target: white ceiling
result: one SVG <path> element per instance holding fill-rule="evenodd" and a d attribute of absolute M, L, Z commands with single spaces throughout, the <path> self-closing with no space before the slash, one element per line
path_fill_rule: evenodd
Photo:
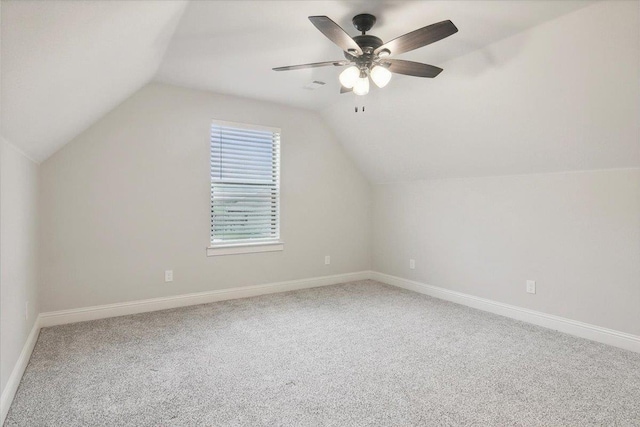
<path fill-rule="evenodd" d="M 2 61 L 1 68 L 2 136 L 20 148 L 36 161 L 44 160 L 153 78 L 185 6 L 186 2 L 160 1 L 1 1 Z"/>
<path fill-rule="evenodd" d="M 444 63 L 444 71 L 435 79 L 393 79 L 384 89 L 371 91 L 365 98 L 350 95 L 324 109 L 322 115 L 361 169 L 372 182 L 392 182 L 451 177 L 472 177 L 640 167 L 640 1 L 607 1 L 593 4 Z M 354 113 L 354 106 L 366 106 L 366 112 Z"/>
<path fill-rule="evenodd" d="M 53 1 L 2 1 L 2 136 L 37 160 L 45 159 L 151 80 L 239 96 L 266 100 L 319 111 L 342 143 L 371 181 L 581 169 L 585 167 L 614 167 L 637 161 L 632 146 L 604 152 L 599 141 L 608 135 L 597 133 L 580 146 L 559 146 L 540 137 L 539 122 L 522 120 L 533 112 L 551 123 L 549 136 L 561 137 L 565 129 L 552 108 L 542 115 L 528 108 L 533 104 L 524 100 L 516 107 L 520 114 L 510 120 L 538 138 L 520 138 L 515 126 L 494 130 L 496 117 L 485 106 L 500 107 L 493 112 L 509 116 L 513 109 L 507 102 L 518 102 L 536 91 L 517 78 L 534 77 L 535 66 L 524 57 L 512 62 L 504 53 L 523 48 L 514 36 L 590 5 L 594 1 L 512 1 L 202 1 L 180 2 L 160 0 L 71 2 Z M 352 35 L 358 34 L 351 24 L 351 16 L 365 12 L 378 15 L 378 22 L 371 32 L 386 41 L 431 23 L 450 18 L 461 31 L 446 39 L 401 57 L 444 67 L 445 71 L 434 81 L 395 75 L 389 87 L 359 99 L 352 94 L 339 96 L 338 69 L 333 67 L 274 73 L 273 67 L 342 58 L 342 53 L 306 19 L 311 15 L 328 15 Z M 367 115 L 351 113 L 356 101 L 368 103 Z M 607 121 L 597 129 L 617 129 L 616 117 L 604 115 Z M 315 79 L 328 84 L 313 91 L 302 88 Z M 544 47 L 534 46 L 531 51 L 545 62 L 547 58 Z M 611 102 L 604 87 L 597 95 L 602 102 Z M 547 38 L 542 44 L 553 47 L 557 39 Z M 605 78 L 627 78 L 611 71 Z M 491 94 L 504 93 L 498 100 Z"/>
<path fill-rule="evenodd" d="M 640 27 L 637 2 L 608 2 L 595 5 L 564 16 L 446 63 L 442 74 L 436 79 L 424 83 L 407 80 L 397 81 L 358 100 L 348 98 L 325 109 L 322 114 L 330 127 L 341 130 L 339 136 L 343 144 L 371 181 L 383 182 L 450 177 L 469 177 L 576 171 L 640 166 L 640 52 L 638 46 Z M 354 105 L 366 105 L 366 113 L 353 113 Z"/>
<path fill-rule="evenodd" d="M 386 41 L 416 29 L 442 20 L 451 19 L 460 30 L 456 35 L 401 57 L 438 65 L 553 18 L 587 5 L 586 1 L 512 1 L 368 1 L 194 1 L 189 4 L 170 44 L 156 79 L 163 82 L 222 93 L 278 102 L 310 109 L 321 109 L 339 100 L 339 85 L 337 77 L 341 68 L 330 67 L 281 72 L 271 71 L 274 67 L 340 59 L 344 59 L 342 51 L 317 30 L 308 19 L 309 15 L 328 15 L 352 36 L 359 34 L 350 21 L 358 13 L 373 13 L 379 20 L 369 33 L 377 36 Z M 315 80 L 325 81 L 326 85 L 312 92 L 303 87 Z"/>

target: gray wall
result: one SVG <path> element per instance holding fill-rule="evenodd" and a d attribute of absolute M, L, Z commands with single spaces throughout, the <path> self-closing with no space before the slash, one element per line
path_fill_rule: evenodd
<path fill-rule="evenodd" d="M 41 243 L 41 284 L 42 312 L 241 286 L 366 270 L 370 269 L 370 187 L 316 113 L 277 105 L 154 83 L 145 87 L 41 165 L 41 201 L 43 212 Z M 281 181 L 281 236 L 285 243 L 284 252 L 206 257 L 205 250 L 209 243 L 209 128 L 213 118 L 282 128 Z M 174 283 L 164 283 L 164 269 L 174 269 Z M 324 255 L 331 255 L 331 265 L 324 266 Z"/>
<path fill-rule="evenodd" d="M 4 390 L 10 375 L 32 328 L 39 312 L 37 288 L 37 272 L 38 200 L 38 165 L 31 161 L 9 144 L 2 140 L 0 147 L 0 330 L 0 389 Z M 29 304 L 28 319 L 25 315 L 27 300 Z"/>
<path fill-rule="evenodd" d="M 436 286 L 638 335 L 640 329 L 640 169 L 615 170 L 480 178 L 432 180 L 374 186 L 374 233 L 373 266 L 374 270 Z M 525 292 L 525 280 L 537 280 L 537 293 L 533 295 Z M 417 262 L 415 270 L 408 269 L 411 257 Z"/>
<path fill-rule="evenodd" d="M 348 133 L 340 135 L 373 182 L 381 184 L 374 186 L 373 268 L 378 271 L 494 300 L 640 335 L 640 113 L 638 72 L 640 29 L 637 2 L 602 2 L 596 3 L 443 64 L 445 72 L 432 82 L 411 82 L 378 94 L 385 105 L 399 106 L 394 113 L 405 118 L 381 134 L 384 142 L 369 150 L 358 151 L 353 144 L 364 144 L 369 135 L 359 139 Z M 334 111 L 324 112 L 331 126 L 345 119 Z M 525 280 L 537 280 L 537 295 L 525 293 Z M 375 107 L 365 120 L 375 123 L 380 119 Z M 409 270 L 409 258 L 416 259 L 416 270 Z"/>

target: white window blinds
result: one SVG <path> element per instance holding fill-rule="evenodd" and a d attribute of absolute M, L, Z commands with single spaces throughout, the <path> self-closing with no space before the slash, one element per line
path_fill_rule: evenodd
<path fill-rule="evenodd" d="M 279 240 L 279 190 L 280 130 L 278 129 L 224 122 L 214 122 L 211 128 L 210 157 L 211 179 L 211 246 L 223 244 L 268 242 Z"/>

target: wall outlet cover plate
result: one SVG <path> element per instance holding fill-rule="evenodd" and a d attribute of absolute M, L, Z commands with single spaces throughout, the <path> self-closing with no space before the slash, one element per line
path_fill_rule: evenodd
<path fill-rule="evenodd" d="M 527 293 L 535 294 L 536 292 L 536 282 L 532 280 L 527 280 L 526 283 L 526 289 Z"/>

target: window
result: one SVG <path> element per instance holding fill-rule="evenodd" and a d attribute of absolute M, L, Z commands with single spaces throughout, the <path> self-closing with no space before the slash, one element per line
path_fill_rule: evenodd
<path fill-rule="evenodd" d="M 211 205 L 211 227 L 209 255 L 223 255 L 237 253 L 283 250 L 279 232 L 279 182 L 280 160 L 280 129 L 234 123 L 214 121 L 211 128 L 210 151 Z"/>

